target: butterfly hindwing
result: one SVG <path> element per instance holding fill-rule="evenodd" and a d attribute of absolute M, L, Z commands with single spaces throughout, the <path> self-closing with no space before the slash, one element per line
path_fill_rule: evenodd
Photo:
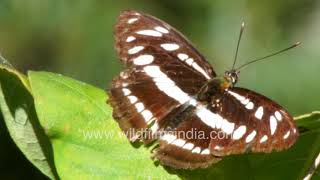
<path fill-rule="evenodd" d="M 181 121 L 181 122 L 175 126 L 173 125 L 169 125 L 168 130 L 161 134 L 159 141 L 159 148 L 156 149 L 154 155 L 162 164 L 171 166 L 171 167 L 192 169 L 197 168 L 204 168 L 222 159 L 218 157 L 212 155 L 210 151 L 210 139 L 211 133 L 214 129 L 202 122 L 199 118 L 195 113 L 195 108 L 191 108 L 185 116 L 179 117 L 174 120 Z"/>

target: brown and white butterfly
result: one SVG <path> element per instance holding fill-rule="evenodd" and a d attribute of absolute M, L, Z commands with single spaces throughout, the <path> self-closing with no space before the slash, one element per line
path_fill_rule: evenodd
<path fill-rule="evenodd" d="M 152 16 L 137 11 L 123 11 L 119 17 L 115 29 L 115 47 L 121 62 L 126 65 L 126 69 L 113 79 L 111 90 L 108 92 L 110 96 L 109 102 L 113 108 L 113 116 L 130 141 L 142 140 L 146 143 L 154 141 L 159 144 L 153 155 L 161 164 L 177 168 L 204 168 L 230 154 L 240 154 L 248 151 L 255 152 L 267 152 L 286 149 L 293 145 L 298 137 L 298 132 L 291 115 L 283 108 L 275 102 L 264 96 L 243 88 L 234 87 L 239 74 L 234 70 L 229 71 L 223 76 L 217 77 L 212 67 L 207 61 L 182 34 L 166 23 Z M 151 132 L 152 136 L 144 136 L 147 132 Z M 219 137 L 219 133 L 224 135 Z"/>

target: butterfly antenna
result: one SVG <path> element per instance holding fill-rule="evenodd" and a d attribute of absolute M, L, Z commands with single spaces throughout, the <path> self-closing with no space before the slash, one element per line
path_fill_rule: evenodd
<path fill-rule="evenodd" d="M 236 62 L 238 54 L 239 47 L 241 39 L 244 29 L 245 24 L 246 23 L 242 22 L 240 30 L 239 38 L 237 44 L 235 56 L 233 64 L 232 69 L 234 69 Z"/>
<path fill-rule="evenodd" d="M 242 65 L 237 68 L 236 67 L 236 71 L 238 71 L 243 68 L 250 64 L 254 63 L 255 62 L 263 60 L 276 55 L 284 52 L 294 48 L 300 45 L 301 43 L 299 42 L 294 43 L 296 44 L 291 45 L 291 46 L 286 48 L 279 51 L 277 51 L 266 56 L 252 60 Z"/>

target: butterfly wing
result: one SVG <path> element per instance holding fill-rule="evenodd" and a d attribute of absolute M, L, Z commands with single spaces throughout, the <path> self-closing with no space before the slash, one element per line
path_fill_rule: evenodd
<path fill-rule="evenodd" d="M 298 132 L 292 117 L 285 109 L 273 101 L 264 96 L 249 90 L 242 88 L 232 88 L 217 96 L 211 103 L 210 111 L 221 117 L 217 119 L 210 119 L 216 127 L 220 127 L 220 129 L 215 127 L 215 131 L 221 131 L 227 135 L 222 138 L 211 139 L 210 148 L 211 153 L 218 156 L 223 156 L 231 154 L 239 154 L 247 151 L 258 152 L 271 152 L 273 149 L 278 151 L 289 148 L 298 139 Z M 228 128 L 223 126 L 227 120 Z"/>
<path fill-rule="evenodd" d="M 154 153 L 154 157 L 159 160 L 161 164 L 181 169 L 186 169 L 205 168 L 221 160 L 221 157 L 213 156 L 210 151 L 210 135 L 213 129 L 213 128 L 202 122 L 200 118 L 195 114 L 196 108 L 194 108 L 188 113 L 183 113 L 186 115 L 178 118 L 182 120 L 178 125 L 170 130 L 165 131 L 161 135 L 158 141 L 159 143 L 159 148 L 156 149 Z"/>
<path fill-rule="evenodd" d="M 156 61 L 167 63 L 173 61 L 180 61 L 185 63 L 178 63 L 184 65 L 191 71 L 192 71 L 202 78 L 209 79 L 216 76 L 211 66 L 206 60 L 181 33 L 166 23 L 152 16 L 140 12 L 132 11 L 123 11 L 121 14 L 115 27 L 115 47 L 120 58 L 125 64 L 136 65 L 134 62 L 135 58 L 143 54 L 149 54 L 153 56 L 157 56 Z"/>
<path fill-rule="evenodd" d="M 113 80 L 110 92 L 110 102 L 114 109 L 114 117 L 119 123 L 121 129 L 127 133 L 130 140 L 135 140 L 138 135 L 134 133 L 128 134 L 129 129 L 136 131 L 140 129 L 149 128 L 154 132 L 161 128 L 169 115 L 180 111 L 184 104 L 193 102 L 193 97 L 200 89 L 205 84 L 207 80 L 215 76 L 215 72 L 204 58 L 179 32 L 167 24 L 151 16 L 139 12 L 131 11 L 124 11 L 119 17 L 115 29 L 116 49 L 119 57 L 126 66 L 125 70 Z"/>
<path fill-rule="evenodd" d="M 155 156 L 162 164 L 172 166 L 178 168 L 192 168 L 206 167 L 217 161 L 224 156 L 232 154 L 241 154 L 248 151 L 255 152 L 270 152 L 273 150 L 281 150 L 289 148 L 297 139 L 299 135 L 293 119 L 286 110 L 276 103 L 266 97 L 249 90 L 242 88 L 231 88 L 223 93 L 215 95 L 209 105 L 199 103 L 195 106 L 187 113 L 182 117 L 178 117 L 183 121 L 161 136 L 159 142 L 160 146 L 155 152 Z"/>

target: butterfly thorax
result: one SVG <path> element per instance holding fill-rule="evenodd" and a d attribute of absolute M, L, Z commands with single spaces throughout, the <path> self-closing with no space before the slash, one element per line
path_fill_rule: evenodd
<path fill-rule="evenodd" d="M 210 101 L 211 99 L 214 95 L 223 93 L 226 89 L 233 87 L 237 82 L 238 76 L 238 72 L 234 71 L 236 70 L 232 70 L 230 71 L 226 71 L 224 76 L 215 77 L 209 80 L 200 90 L 198 94 L 198 100 L 203 101 Z"/>

